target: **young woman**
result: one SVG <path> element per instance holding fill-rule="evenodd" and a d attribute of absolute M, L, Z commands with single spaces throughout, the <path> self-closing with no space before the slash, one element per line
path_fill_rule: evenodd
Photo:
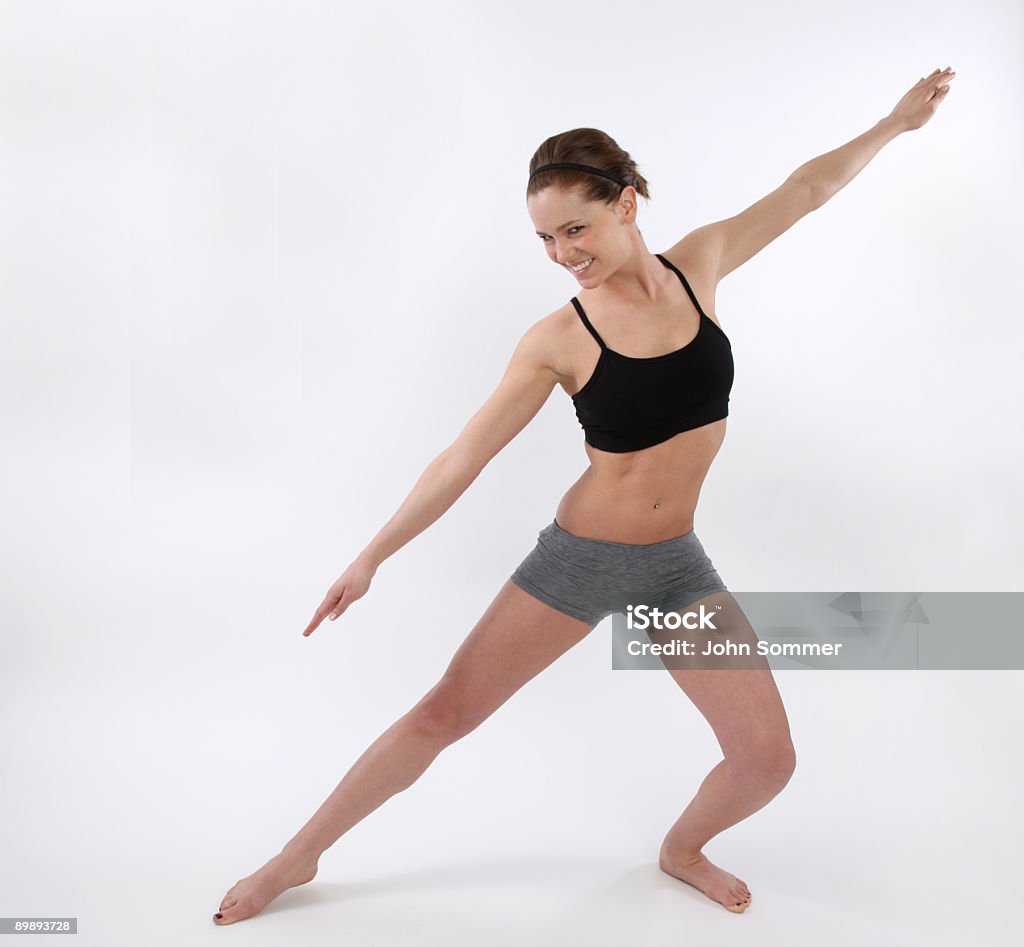
<path fill-rule="evenodd" d="M 661 255 L 650 253 L 636 224 L 638 196 L 649 197 L 646 181 L 627 152 L 596 128 L 574 129 L 547 139 L 531 158 L 526 207 L 549 258 L 579 281 L 579 295 L 525 331 L 496 390 L 451 445 L 432 461 L 399 509 L 328 591 L 303 634 L 309 636 L 328 614 L 334 620 L 366 593 L 379 565 L 438 519 L 538 412 L 557 383 L 572 399 L 583 430 L 590 466 L 564 496 L 534 548 L 514 571 L 457 651 L 439 682 L 365 751 L 314 815 L 274 858 L 228 890 L 213 921 L 224 925 L 253 916 L 280 893 L 314 878 L 322 852 L 392 795 L 411 786 L 443 749 L 473 730 L 527 682 L 585 637 L 603 617 L 642 602 L 668 612 L 720 606 L 734 635 L 753 633 L 692 529 L 700 488 L 723 441 L 734 370 L 730 342 L 713 312 L 717 283 L 847 184 L 889 140 L 928 121 L 948 90 L 949 68 L 916 82 L 887 117 L 850 143 L 800 166 L 781 186 L 737 216 L 697 228 Z M 723 670 L 713 676 L 693 668 L 668 671 L 712 726 L 724 754 L 665 837 L 658 857 L 661 868 L 737 914 L 749 907 L 752 894 L 743 880 L 708 861 L 701 851 L 710 839 L 764 806 L 784 787 L 796 766 L 788 719 L 767 664 L 757 669 Z"/>

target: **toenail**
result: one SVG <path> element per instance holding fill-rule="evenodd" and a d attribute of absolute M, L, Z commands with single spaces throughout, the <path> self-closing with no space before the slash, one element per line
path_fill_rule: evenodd
<path fill-rule="evenodd" d="M 220 919 L 224 916 L 220 913 L 216 913 L 214 916 L 215 918 Z"/>

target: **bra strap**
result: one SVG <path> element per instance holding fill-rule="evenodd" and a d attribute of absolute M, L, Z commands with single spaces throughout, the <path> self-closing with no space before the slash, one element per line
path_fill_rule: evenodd
<path fill-rule="evenodd" d="M 698 312 L 703 316 L 707 318 L 687 280 L 681 271 L 661 254 L 657 253 L 656 255 L 662 263 L 676 273 L 684 286 Z"/>
<path fill-rule="evenodd" d="M 583 308 L 575 295 L 571 300 L 579 315 L 583 323 L 598 343 L 603 351 L 607 347 L 603 340 L 594 328 L 587 317 Z"/>

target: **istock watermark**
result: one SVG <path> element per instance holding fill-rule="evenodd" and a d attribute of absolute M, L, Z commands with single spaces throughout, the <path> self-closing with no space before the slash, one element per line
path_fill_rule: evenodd
<path fill-rule="evenodd" d="M 756 669 L 761 668 L 819 670 L 941 670 L 1024 669 L 1024 592 L 734 592 L 723 589 L 669 611 L 639 601 L 612 615 L 613 669 Z"/>
<path fill-rule="evenodd" d="M 696 611 L 680 612 L 676 611 L 664 612 L 659 608 L 641 604 L 637 606 L 628 605 L 626 612 L 627 627 L 631 630 L 635 629 L 644 631 L 652 628 L 656 630 L 675 630 L 681 627 L 692 630 L 717 630 L 713 622 L 717 609 L 706 609 L 702 603 Z"/>

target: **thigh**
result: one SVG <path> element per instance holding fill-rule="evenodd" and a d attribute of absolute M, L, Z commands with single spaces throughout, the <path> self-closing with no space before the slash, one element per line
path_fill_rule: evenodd
<path fill-rule="evenodd" d="M 792 752 L 791 732 L 785 709 L 770 667 L 764 658 L 756 656 L 757 636 L 734 596 L 727 590 L 720 590 L 676 610 L 680 613 L 699 610 L 700 606 L 715 613 L 718 632 L 732 641 L 750 643 L 752 656 L 743 659 L 741 669 L 723 668 L 719 658 L 717 668 L 700 668 L 697 661 L 686 667 L 679 665 L 669 668 L 669 673 L 710 724 L 726 758 L 761 756 L 777 757 L 782 752 Z M 664 632 L 669 638 L 674 632 Z"/>
<path fill-rule="evenodd" d="M 498 593 L 453 656 L 441 680 L 431 693 L 441 692 L 458 705 L 459 714 L 472 726 L 488 716 L 525 684 L 589 634 L 594 625 L 561 612 L 537 599 L 507 579 Z"/>

